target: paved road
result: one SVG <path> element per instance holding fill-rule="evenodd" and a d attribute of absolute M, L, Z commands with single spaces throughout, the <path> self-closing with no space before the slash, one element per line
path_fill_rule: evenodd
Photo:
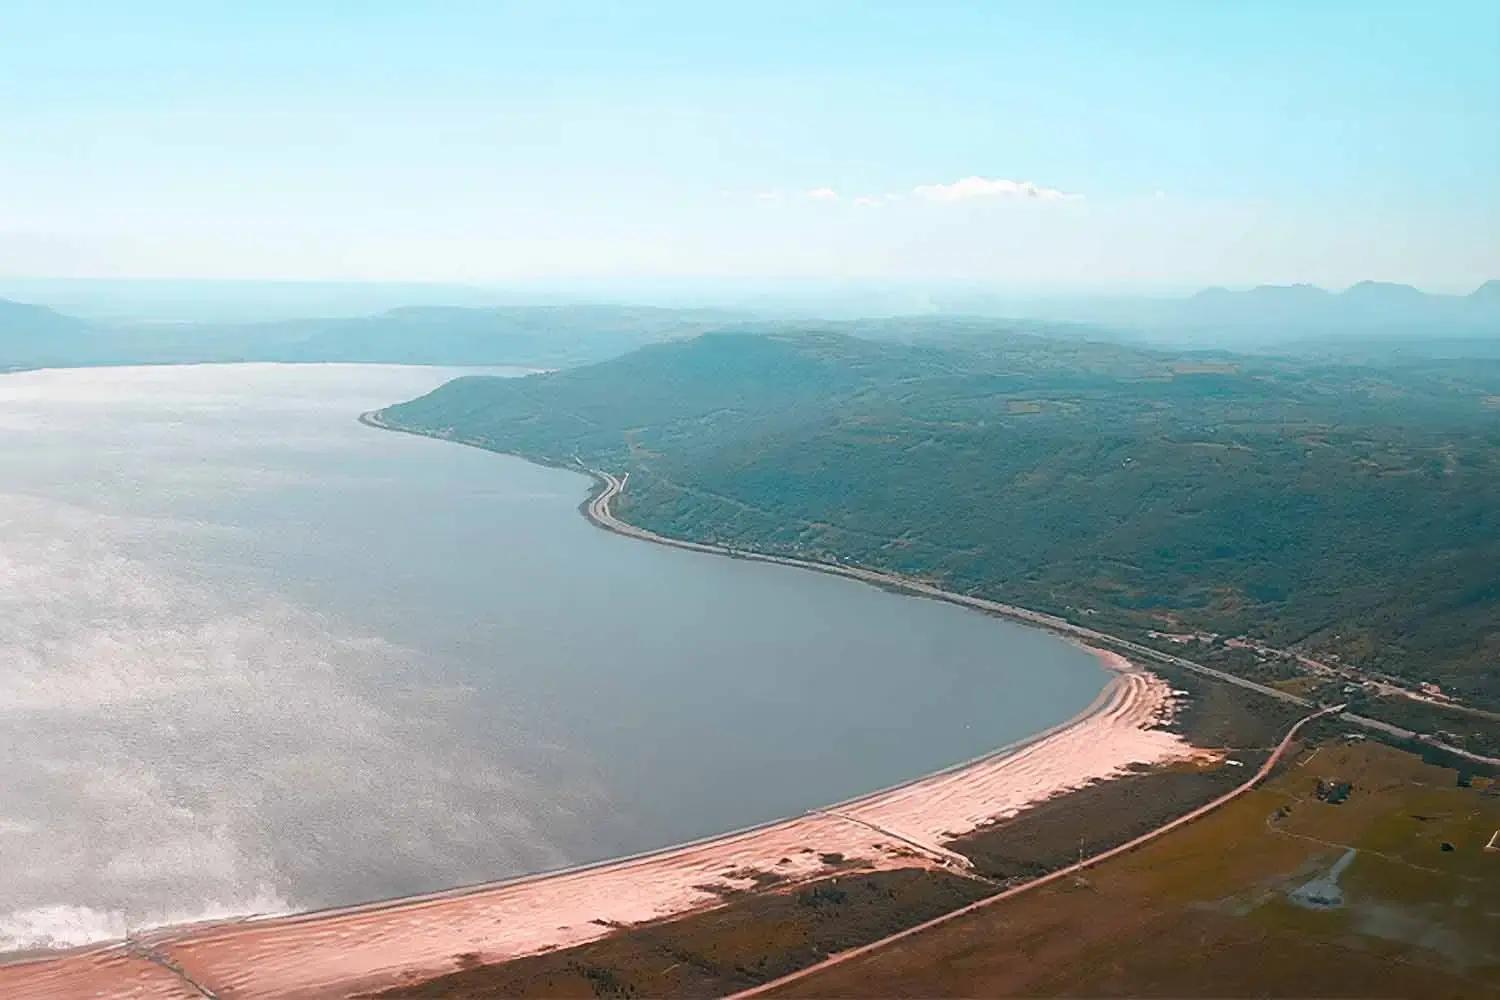
<path fill-rule="evenodd" d="M 860 567 L 745 551 L 717 545 L 687 541 L 660 535 L 621 521 L 612 512 L 611 503 L 624 489 L 626 481 L 605 471 L 584 468 L 601 483 L 602 489 L 587 506 L 588 517 L 598 525 L 624 535 L 680 548 L 796 567 L 842 576 L 981 610 L 1038 626 L 1115 650 L 1128 652 L 1149 660 L 1171 664 L 1299 707 L 1314 708 L 1310 700 L 1125 639 L 1076 624 L 1056 616 L 987 599 L 945 590 L 932 585 L 891 574 Z"/>
<path fill-rule="evenodd" d="M 611 501 L 623 491 L 629 479 L 584 467 L 603 487 L 586 508 L 589 518 L 600 527 L 631 537 L 685 549 L 784 565 L 837 575 L 953 603 L 1017 620 L 1149 661 L 1168 664 L 1302 708 L 1316 708 L 1311 700 L 1208 666 L 1113 635 L 1078 625 L 1056 616 L 995 601 L 949 591 L 922 582 L 860 567 L 780 556 L 670 538 L 631 525 L 612 515 Z M 1417 740 L 1429 746 L 1484 765 L 1500 767 L 1500 758 L 1483 756 L 1377 719 L 1346 712 L 1339 714 L 1340 721 L 1403 740 Z"/>

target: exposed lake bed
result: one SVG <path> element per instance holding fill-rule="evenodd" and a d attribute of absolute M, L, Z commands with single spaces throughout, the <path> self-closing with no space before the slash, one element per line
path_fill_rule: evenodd
<path fill-rule="evenodd" d="M 0 949 L 78 943 L 169 920 L 347 904 L 594 861 L 796 814 L 963 761 L 1073 717 L 1108 679 L 1090 653 L 1052 635 L 950 606 L 808 572 L 651 546 L 593 529 L 576 511 L 589 483 L 582 475 L 359 426 L 356 414 L 430 389 L 457 371 L 425 368 L 252 365 L 23 372 L 0 378 L 0 645 L 15 667 L 0 679 L 0 735 L 7 759 L 0 838 L 10 876 L 0 886 Z"/>

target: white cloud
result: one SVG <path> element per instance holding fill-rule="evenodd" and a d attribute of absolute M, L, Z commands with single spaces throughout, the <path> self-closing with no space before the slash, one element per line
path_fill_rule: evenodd
<path fill-rule="evenodd" d="M 853 199 L 853 205 L 864 207 L 878 207 L 884 204 L 884 199 L 874 196 L 860 196 Z"/>
<path fill-rule="evenodd" d="M 817 187 L 809 190 L 805 192 L 807 198 L 816 201 L 834 201 L 839 200 L 839 193 L 830 187 Z"/>
<path fill-rule="evenodd" d="M 913 189 L 913 195 L 928 200 L 942 202 L 953 202 L 981 198 L 1010 198 L 1053 201 L 1082 199 L 1082 195 L 1063 192 L 1058 189 L 1043 187 L 1029 181 L 1018 181 L 1001 178 L 988 178 L 977 176 L 970 176 L 948 184 L 919 185 Z"/>
<path fill-rule="evenodd" d="M 783 196 L 781 191 L 772 189 L 758 192 L 754 196 L 758 201 L 765 202 L 777 202 L 781 201 Z"/>

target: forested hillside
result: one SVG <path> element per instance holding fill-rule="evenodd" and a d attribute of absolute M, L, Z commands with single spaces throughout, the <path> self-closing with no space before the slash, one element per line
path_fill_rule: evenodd
<path fill-rule="evenodd" d="M 583 461 L 632 475 L 621 515 L 662 533 L 892 569 L 1139 636 L 1150 630 L 1244 635 L 1414 680 L 1434 680 L 1468 698 L 1500 702 L 1500 363 L 1423 361 L 1362 368 L 1220 355 L 1170 355 L 1116 345 L 1005 335 L 964 343 L 913 345 L 841 336 L 712 334 L 693 341 L 655 346 L 594 366 L 519 380 L 464 378 L 384 413 L 392 423 L 554 462 Z"/>

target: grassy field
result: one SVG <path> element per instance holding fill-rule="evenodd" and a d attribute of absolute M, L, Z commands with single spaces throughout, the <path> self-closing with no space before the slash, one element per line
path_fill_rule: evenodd
<path fill-rule="evenodd" d="M 1500 821 L 1500 797 L 1484 780 L 1461 788 L 1456 772 L 1425 764 L 1412 755 L 1380 744 L 1331 741 L 1309 751 L 1269 784 L 1188 828 L 1067 882 L 1018 897 L 785 987 L 780 996 L 1144 995 L 1149 996 L 1500 996 L 1500 854 L 1483 848 Z M 1294 901 L 1293 894 L 1326 873 L 1352 849 L 1355 853 L 1337 881 L 1338 904 L 1319 909 Z M 1350 798 L 1338 805 L 1318 799 L 1318 783 L 1349 782 Z"/>

